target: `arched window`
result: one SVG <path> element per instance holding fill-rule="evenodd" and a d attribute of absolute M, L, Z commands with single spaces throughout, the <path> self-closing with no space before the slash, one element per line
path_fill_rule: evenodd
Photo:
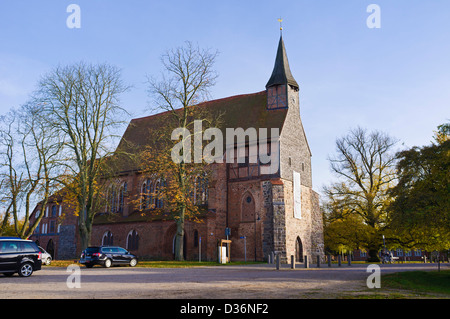
<path fill-rule="evenodd" d="M 119 207 L 119 202 L 118 193 L 116 187 L 113 185 L 111 185 L 108 190 L 107 195 L 107 205 L 106 212 L 112 213 L 116 213 L 118 211 Z"/>
<path fill-rule="evenodd" d="M 208 178 L 206 174 L 207 173 L 204 173 L 199 176 L 195 177 L 194 182 L 195 185 L 194 190 L 194 203 L 197 205 L 206 205 L 208 201 Z"/>
<path fill-rule="evenodd" d="M 114 244 L 112 232 L 108 231 L 104 233 L 102 240 L 102 245 L 105 246 L 110 246 Z"/>
<path fill-rule="evenodd" d="M 125 194 L 127 190 L 127 183 L 125 182 L 121 187 L 119 191 L 119 212 L 123 213 L 124 209 L 124 200 Z"/>
<path fill-rule="evenodd" d="M 127 249 L 130 250 L 138 250 L 139 246 L 139 236 L 135 230 L 133 230 L 129 232 L 127 238 Z"/>
<path fill-rule="evenodd" d="M 141 188 L 141 209 L 143 210 L 152 208 L 152 200 L 153 202 L 152 189 L 153 184 L 150 179 L 146 179 L 142 185 Z"/>
<path fill-rule="evenodd" d="M 55 205 L 54 204 L 51 208 L 51 217 L 57 217 L 57 206 Z"/>
<path fill-rule="evenodd" d="M 193 245 L 194 243 L 194 247 L 198 247 L 199 241 L 199 235 L 197 230 L 194 230 L 194 235 L 193 237 L 194 241 Z"/>
<path fill-rule="evenodd" d="M 147 208 L 147 181 L 144 181 L 141 186 L 141 203 L 140 207 L 143 211 L 144 210 Z"/>
<path fill-rule="evenodd" d="M 164 182 L 162 182 L 159 180 L 155 183 L 154 196 L 154 207 L 157 208 L 163 208 L 162 187 L 163 189 Z"/>

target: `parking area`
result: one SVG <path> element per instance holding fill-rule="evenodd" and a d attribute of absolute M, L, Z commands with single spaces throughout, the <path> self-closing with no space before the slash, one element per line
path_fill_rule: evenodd
<path fill-rule="evenodd" d="M 45 267 L 28 278 L 8 277 L 0 276 L 0 298 L 41 298 L 45 299 L 60 298 L 66 299 L 117 298 L 137 299 L 142 298 L 181 298 L 185 299 L 196 298 L 242 299 L 247 298 L 261 299 L 286 298 L 337 298 L 346 295 L 364 294 L 374 290 L 367 287 L 366 281 L 370 273 L 367 272 L 367 264 L 356 264 L 351 266 L 314 268 L 307 269 L 299 268 L 292 270 L 286 265 L 277 271 L 273 265 L 254 265 L 183 268 L 147 268 L 113 267 L 108 269 L 95 267 L 90 269 L 83 267 L 79 268 L 79 273 L 69 271 L 65 268 Z M 420 270 L 437 270 L 436 264 L 395 264 L 393 265 L 380 265 L 381 274 L 399 271 Z M 449 269 L 448 265 L 443 265 L 444 269 Z M 383 290 L 382 283 L 379 291 Z"/>

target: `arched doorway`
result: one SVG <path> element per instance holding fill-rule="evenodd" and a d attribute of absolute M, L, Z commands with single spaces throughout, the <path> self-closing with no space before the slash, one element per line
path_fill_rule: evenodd
<path fill-rule="evenodd" d="M 295 249 L 295 257 L 297 262 L 303 262 L 303 246 L 300 237 L 298 236 L 296 240 Z"/>
<path fill-rule="evenodd" d="M 55 250 L 54 243 L 52 239 L 51 238 L 47 244 L 46 249 L 47 252 L 51 255 L 52 259 L 55 259 Z"/>

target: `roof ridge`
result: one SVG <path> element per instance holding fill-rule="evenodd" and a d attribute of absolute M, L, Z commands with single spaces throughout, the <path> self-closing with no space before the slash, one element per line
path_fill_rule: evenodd
<path fill-rule="evenodd" d="M 260 94 L 266 93 L 266 90 L 262 90 L 264 91 L 256 92 L 257 93 L 240 94 L 228 97 L 221 98 L 207 101 L 194 105 L 197 106 L 202 106 L 202 107 L 210 104 L 219 102 L 223 102 L 227 100 L 231 100 L 244 97 L 251 96 L 262 95 Z M 166 111 L 162 112 L 146 116 L 132 119 L 131 122 L 136 121 L 144 120 L 150 118 L 164 115 L 165 114 L 172 112 L 170 111 Z M 176 110 L 180 110 L 181 108 L 180 109 L 176 109 Z"/>

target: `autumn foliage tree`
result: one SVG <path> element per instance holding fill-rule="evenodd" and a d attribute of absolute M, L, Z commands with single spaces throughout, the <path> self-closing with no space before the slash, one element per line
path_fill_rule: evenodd
<path fill-rule="evenodd" d="M 413 147 L 398 153 L 398 163 L 397 167 L 398 181 L 397 185 L 391 189 L 393 200 L 390 206 L 390 228 L 396 242 L 403 247 L 426 249 L 430 251 L 448 249 L 450 245 L 450 123 L 440 125 L 435 136 L 435 141 L 430 145 L 419 147 Z"/>
<path fill-rule="evenodd" d="M 393 184 L 396 177 L 395 172 L 395 154 L 393 150 L 396 140 L 380 131 L 369 132 L 359 127 L 349 132 L 346 136 L 336 140 L 336 156 L 330 158 L 331 169 L 340 180 L 324 188 L 327 204 L 325 218 L 328 222 L 326 232 L 329 236 L 328 245 L 335 245 L 341 241 L 345 242 L 348 248 L 368 249 L 370 261 L 378 260 L 377 254 L 382 242 L 382 233 L 387 225 L 387 209 L 390 199 L 387 192 Z"/>
<path fill-rule="evenodd" d="M 163 71 L 159 79 L 149 78 L 149 94 L 152 99 L 152 110 L 159 112 L 166 112 L 167 116 L 164 121 L 164 128 L 160 129 L 156 140 L 160 142 L 152 148 L 145 150 L 141 157 L 152 163 L 146 170 L 150 174 L 159 174 L 156 172 L 166 172 L 161 178 L 165 180 L 164 186 L 165 202 L 175 221 L 177 226 L 175 245 L 175 260 L 183 260 L 183 243 L 185 218 L 195 215 L 197 209 L 195 203 L 192 202 L 192 194 L 196 180 L 205 175 L 202 157 L 194 162 L 190 156 L 190 141 L 194 141 L 194 120 L 200 120 L 204 123 L 211 123 L 212 119 L 201 113 L 201 109 L 198 105 L 209 98 L 209 90 L 215 83 L 218 74 L 212 69 L 218 53 L 209 49 L 202 49 L 190 42 L 186 42 L 184 45 L 168 51 L 161 58 Z M 180 143 L 189 143 L 189 147 L 182 149 L 180 154 L 183 160 L 176 162 L 171 154 L 172 148 Z M 173 137 L 173 129 L 180 130 L 184 133 Z"/>

